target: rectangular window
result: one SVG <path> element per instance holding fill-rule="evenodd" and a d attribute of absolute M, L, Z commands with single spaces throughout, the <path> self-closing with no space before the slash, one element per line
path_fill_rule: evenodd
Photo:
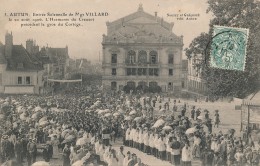
<path fill-rule="evenodd" d="M 153 76 L 153 68 L 149 68 L 149 75 L 152 76 Z"/>
<path fill-rule="evenodd" d="M 156 67 L 154 70 L 154 74 L 155 76 L 159 76 L 159 71 Z"/>
<path fill-rule="evenodd" d="M 156 64 L 156 55 L 151 55 L 151 64 Z"/>
<path fill-rule="evenodd" d="M 174 58 L 173 54 L 169 54 L 168 57 L 168 64 L 173 64 L 174 62 Z"/>
<path fill-rule="evenodd" d="M 145 68 L 143 68 L 142 73 L 142 75 L 146 76 L 147 74 L 147 69 Z"/>
<path fill-rule="evenodd" d="M 21 85 L 22 83 L 22 77 L 18 77 L 17 84 Z"/>
<path fill-rule="evenodd" d="M 132 68 L 132 73 L 130 74 L 135 75 L 136 75 L 136 68 Z"/>
<path fill-rule="evenodd" d="M 117 75 L 116 70 L 116 68 L 112 68 L 112 75 Z"/>
<path fill-rule="evenodd" d="M 112 54 L 111 57 L 111 63 L 117 63 L 117 54 Z"/>
<path fill-rule="evenodd" d="M 142 75 L 142 68 L 138 68 L 138 74 L 139 76 Z"/>
<path fill-rule="evenodd" d="M 31 79 L 28 75 L 26 78 L 26 84 L 29 85 L 31 84 Z"/>
<path fill-rule="evenodd" d="M 169 69 L 169 76 L 172 76 L 173 74 L 173 69 Z"/>
<path fill-rule="evenodd" d="M 127 68 L 126 74 L 127 76 L 131 75 L 131 68 Z"/>
<path fill-rule="evenodd" d="M 181 85 L 182 83 L 182 88 L 186 87 L 185 86 L 185 84 L 183 80 L 182 82 Z"/>
<path fill-rule="evenodd" d="M 168 84 L 168 90 L 173 90 L 173 84 L 174 83 L 170 82 Z"/>

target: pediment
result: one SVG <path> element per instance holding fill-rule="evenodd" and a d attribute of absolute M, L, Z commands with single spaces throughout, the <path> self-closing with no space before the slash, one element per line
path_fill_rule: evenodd
<path fill-rule="evenodd" d="M 109 52 L 114 53 L 119 53 L 120 51 L 117 47 L 113 47 L 109 49 Z"/>
<path fill-rule="evenodd" d="M 155 19 L 151 19 L 146 17 L 140 17 L 136 18 L 125 23 L 130 24 L 154 24 L 158 23 Z"/>

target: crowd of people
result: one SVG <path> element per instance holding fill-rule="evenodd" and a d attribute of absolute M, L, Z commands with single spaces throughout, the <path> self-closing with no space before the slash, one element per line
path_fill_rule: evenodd
<path fill-rule="evenodd" d="M 203 110 L 177 100 L 163 98 L 160 94 L 140 95 L 117 93 L 103 95 L 98 88 L 84 88 L 85 95 L 79 95 L 71 93 L 46 97 L 47 96 L 11 96 L 4 98 L 0 101 L 1 105 L 0 123 L 1 144 L 0 148 L 1 162 L 6 163 L 12 160 L 16 160 L 18 164 L 22 165 L 26 159 L 26 165 L 30 166 L 38 160 L 42 160 L 46 162 L 60 158 L 59 154 L 62 153 L 63 166 L 97 165 L 120 166 L 143 166 L 142 159 L 130 150 L 125 153 L 125 148 L 134 148 L 147 155 L 150 155 L 176 166 L 181 165 L 185 166 L 192 165 L 194 160 L 201 161 L 201 165 L 208 166 L 219 166 L 223 165 L 234 166 L 242 166 L 246 165 L 255 166 L 259 165 L 259 145 L 250 139 L 250 136 L 245 134 L 242 138 L 235 136 L 235 130 L 230 129 L 227 133 L 221 132 L 213 133 L 213 128 L 219 128 L 220 116 L 217 110 L 211 116 L 208 110 Z M 116 142 L 121 145 L 119 149 L 113 144 Z M 43 153 L 39 158 L 39 151 Z M 76 88 L 79 93 L 81 88 Z"/>

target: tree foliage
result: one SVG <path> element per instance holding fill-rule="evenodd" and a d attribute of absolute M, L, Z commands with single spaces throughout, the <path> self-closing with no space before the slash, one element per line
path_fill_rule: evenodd
<path fill-rule="evenodd" d="M 202 61 L 201 65 L 203 68 L 202 75 L 206 81 L 209 91 L 210 95 L 225 96 L 230 96 L 243 97 L 255 90 L 259 82 L 260 69 L 259 64 L 260 60 L 259 56 L 260 50 L 260 1 L 248 0 L 230 0 L 226 1 L 218 0 L 208 0 L 209 8 L 208 6 L 207 12 L 211 12 L 214 16 L 210 21 L 210 28 L 208 34 L 204 33 L 194 39 L 190 45 L 186 50 L 186 56 L 189 58 L 198 54 L 202 54 L 206 61 Z M 249 35 L 247 47 L 247 55 L 245 71 L 233 71 L 211 68 L 209 65 L 210 47 L 207 47 L 210 42 L 213 30 L 213 25 L 228 26 L 232 27 L 247 28 L 249 29 Z"/>

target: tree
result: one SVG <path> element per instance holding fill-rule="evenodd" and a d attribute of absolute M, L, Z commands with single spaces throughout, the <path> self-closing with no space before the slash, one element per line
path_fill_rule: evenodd
<path fill-rule="evenodd" d="M 202 61 L 201 65 L 202 67 L 202 76 L 206 81 L 209 91 L 210 95 L 225 96 L 230 96 L 243 97 L 255 90 L 258 84 L 260 72 L 259 62 L 260 62 L 259 54 L 260 50 L 260 6 L 260 2 L 252 0 L 230 0 L 226 1 L 218 0 L 208 0 L 209 8 L 208 6 L 207 12 L 213 12 L 214 18 L 210 20 L 210 29 L 208 34 L 204 33 L 194 39 L 190 45 L 186 50 L 186 56 L 189 58 L 198 54 L 202 54 L 205 61 Z M 245 71 L 233 71 L 211 68 L 209 65 L 210 47 L 209 47 L 213 30 L 213 25 L 229 26 L 234 27 L 249 28 L 249 33 L 247 51 L 247 55 Z"/>

